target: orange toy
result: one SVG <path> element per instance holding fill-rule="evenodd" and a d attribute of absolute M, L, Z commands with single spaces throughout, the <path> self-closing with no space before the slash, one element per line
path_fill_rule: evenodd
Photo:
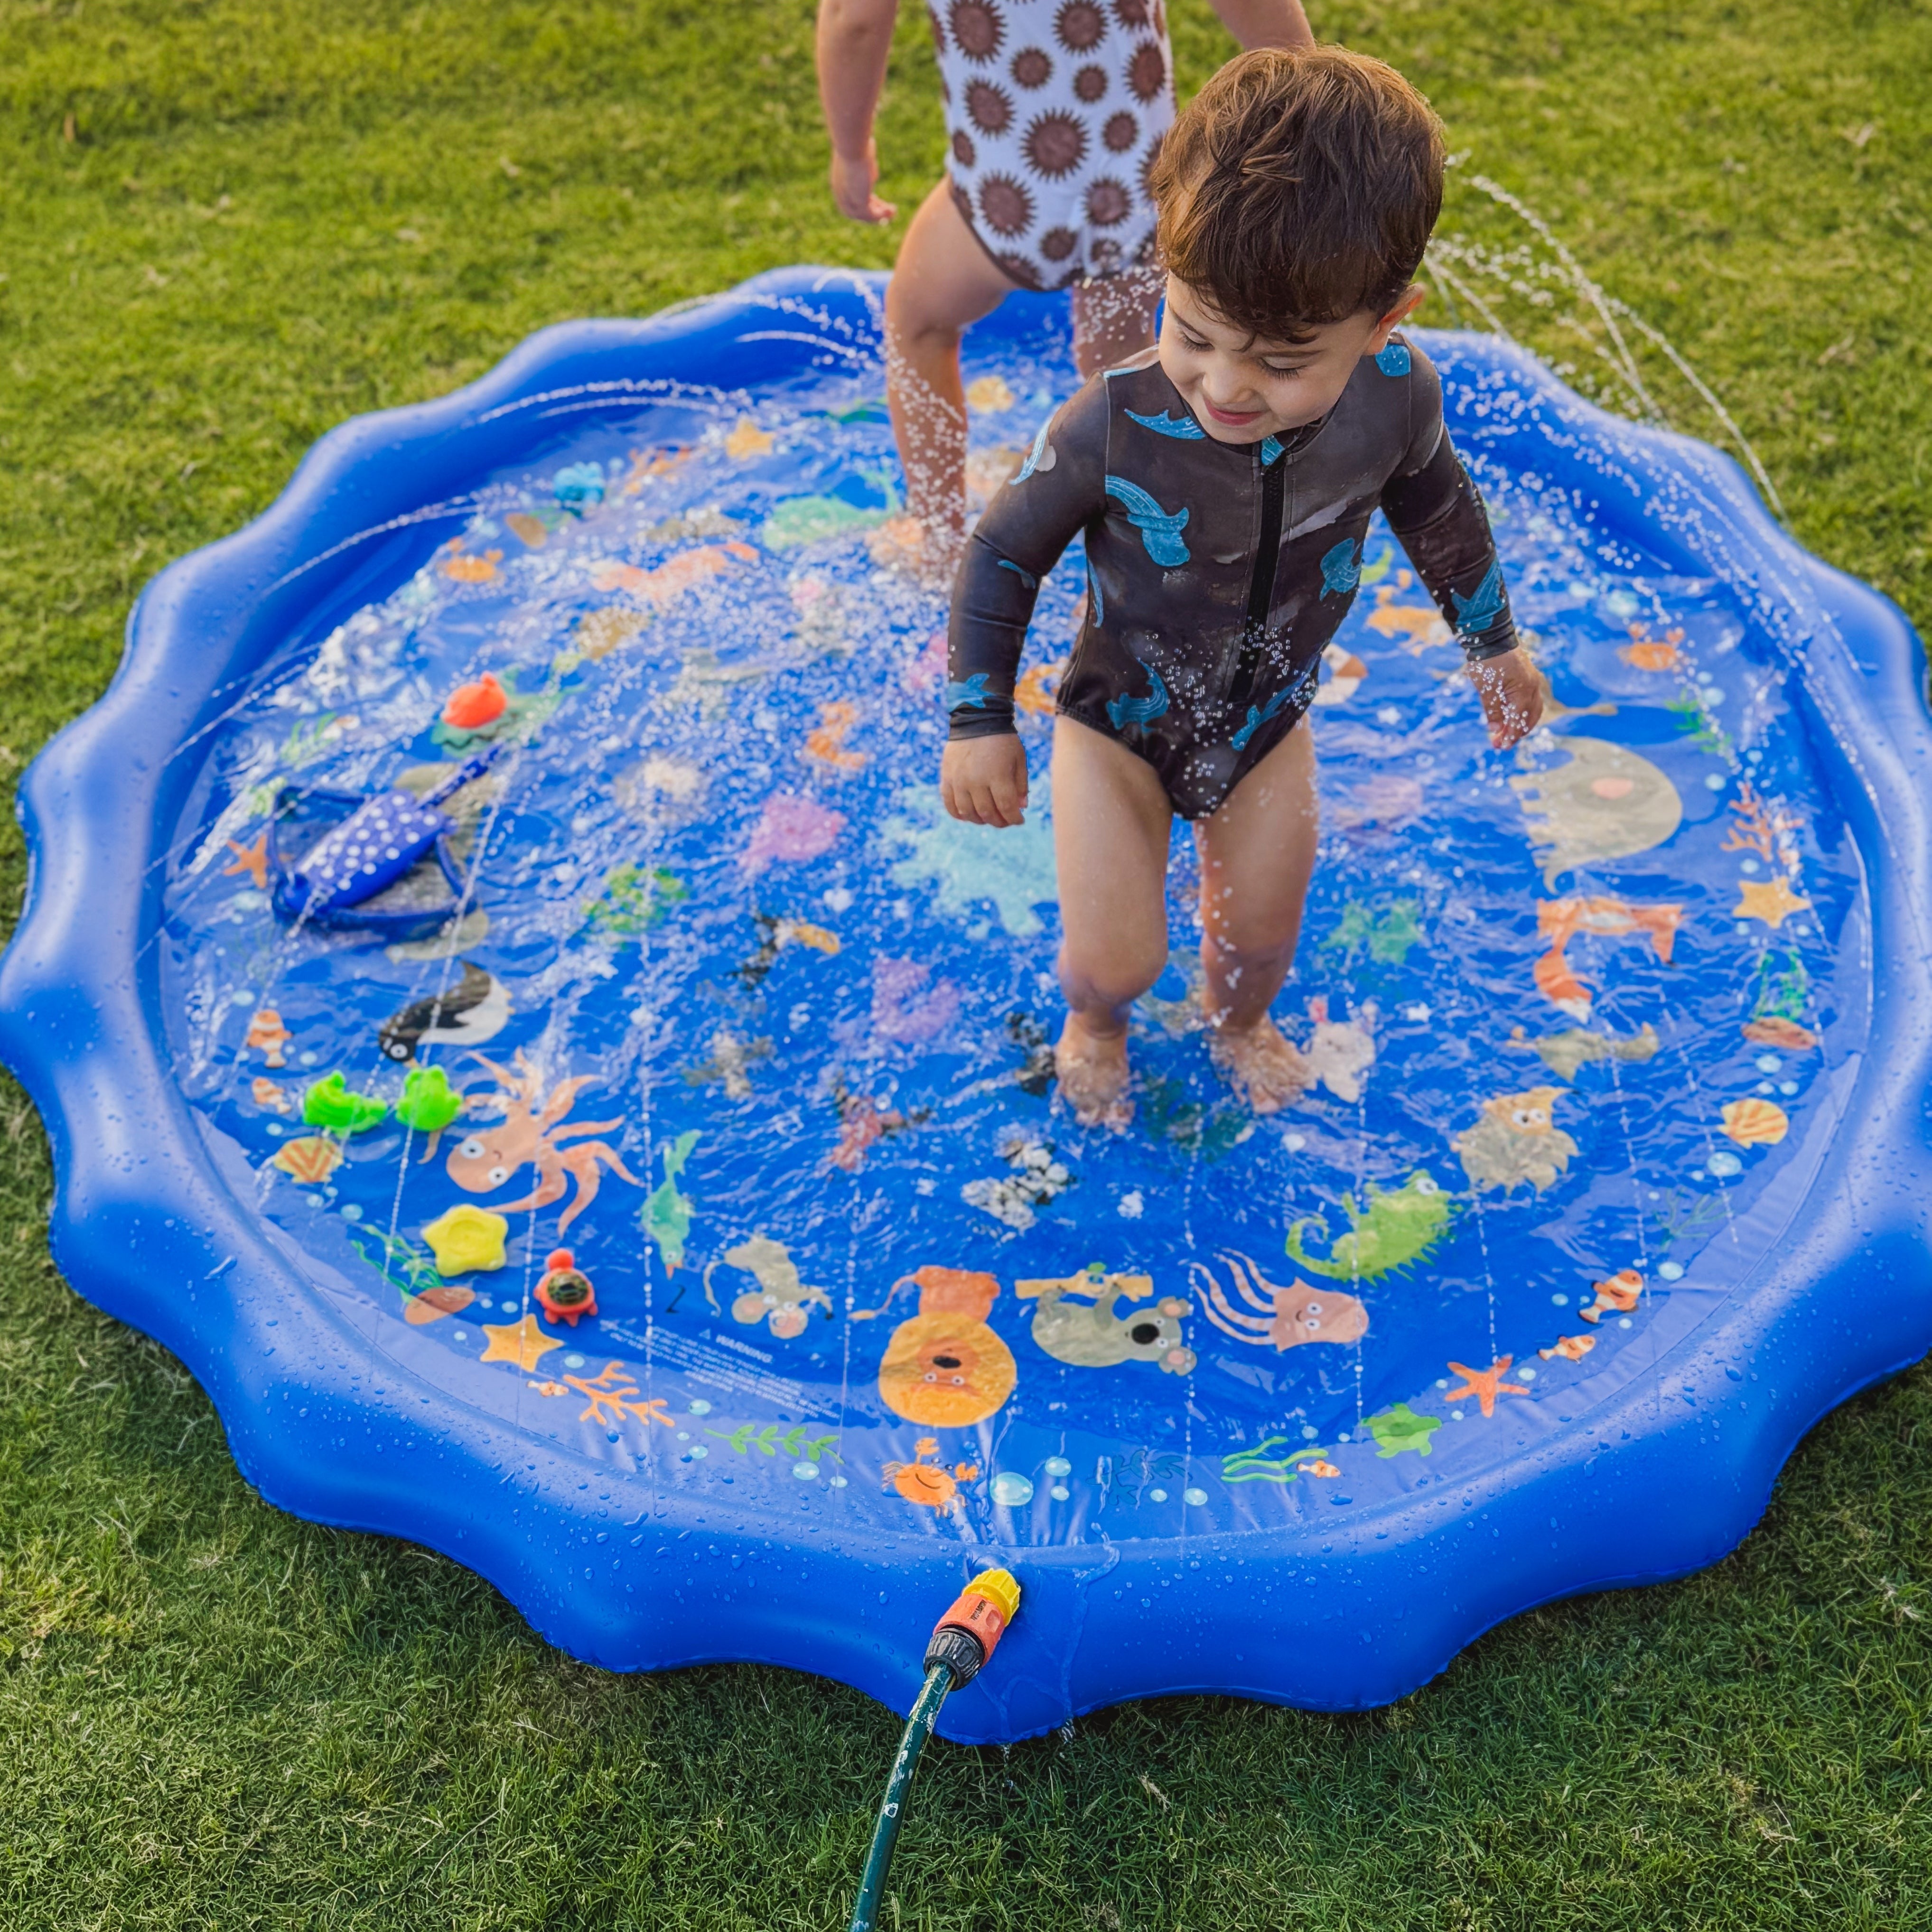
<path fill-rule="evenodd" d="M 573 1251 L 560 1247 L 547 1257 L 546 1271 L 535 1289 L 536 1298 L 551 1321 L 566 1322 L 574 1327 L 582 1317 L 598 1314 L 592 1283 L 575 1267 Z"/>
<path fill-rule="evenodd" d="M 455 729 L 470 730 L 482 728 L 502 716 L 508 706 L 508 694 L 494 675 L 486 672 L 478 681 L 459 686 L 447 701 L 441 715 L 443 723 Z"/>

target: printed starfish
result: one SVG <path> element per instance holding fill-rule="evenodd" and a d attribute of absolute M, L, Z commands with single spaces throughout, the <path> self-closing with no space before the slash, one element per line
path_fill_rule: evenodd
<path fill-rule="evenodd" d="M 1483 1417 L 1492 1418 L 1498 1396 L 1504 1393 L 1529 1394 L 1528 1388 L 1503 1382 L 1500 1378 L 1512 1365 L 1513 1356 L 1506 1355 L 1496 1359 L 1488 1370 L 1479 1371 L 1452 1360 L 1446 1366 L 1465 1378 L 1462 1386 L 1447 1390 L 1443 1400 L 1451 1402 L 1473 1396 L 1478 1400 Z"/>
<path fill-rule="evenodd" d="M 481 1324 L 490 1342 L 480 1360 L 483 1364 L 503 1360 L 526 1372 L 536 1370 L 544 1353 L 562 1343 L 542 1334 L 534 1316 L 526 1313 L 514 1324 Z"/>
<path fill-rule="evenodd" d="M 265 830 L 252 844 L 245 846 L 232 840 L 226 842 L 229 850 L 235 855 L 233 861 L 223 868 L 222 876 L 247 874 L 257 890 L 266 890 L 268 862 L 266 848 L 268 834 Z"/>
<path fill-rule="evenodd" d="M 1740 881 L 1738 903 L 1733 910 L 1734 919 L 1756 918 L 1775 929 L 1780 927 L 1784 919 L 1796 912 L 1810 908 L 1810 902 L 1792 892 L 1787 880 L 1781 876 L 1768 883 Z"/>
<path fill-rule="evenodd" d="M 760 428 L 750 418 L 742 418 L 725 440 L 727 453 L 735 460 L 743 460 L 748 458 L 770 453 L 776 441 L 772 434 Z"/>

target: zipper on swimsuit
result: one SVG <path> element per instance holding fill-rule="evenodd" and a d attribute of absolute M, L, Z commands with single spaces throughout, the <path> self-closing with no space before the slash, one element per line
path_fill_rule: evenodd
<path fill-rule="evenodd" d="M 1286 450 L 1262 471 L 1262 529 L 1252 577 L 1243 642 L 1228 700 L 1238 717 L 1248 705 L 1261 660 L 1277 572 L 1285 501 L 1288 454 Z"/>

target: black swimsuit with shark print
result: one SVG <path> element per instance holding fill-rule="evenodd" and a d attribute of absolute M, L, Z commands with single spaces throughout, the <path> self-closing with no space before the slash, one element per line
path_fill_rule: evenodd
<path fill-rule="evenodd" d="M 1115 738 L 1152 764 L 1183 818 L 1207 816 L 1294 726 L 1312 699 L 1322 652 L 1354 600 L 1371 514 L 1378 505 L 1472 660 L 1500 655 L 1517 641 L 1486 512 L 1450 443 L 1442 415 L 1440 377 L 1418 349 L 1396 336 L 1377 358 L 1362 359 L 1330 412 L 1285 439 L 1232 446 L 1209 437 L 1150 351 L 1088 382 L 1042 427 L 1022 469 L 996 494 L 969 541 L 953 594 L 946 699 L 954 740 L 1013 732 L 1013 688 L 1040 584 L 1076 533 L 1084 532 L 1088 578 L 1088 615 L 1056 700 L 1064 714 Z"/>

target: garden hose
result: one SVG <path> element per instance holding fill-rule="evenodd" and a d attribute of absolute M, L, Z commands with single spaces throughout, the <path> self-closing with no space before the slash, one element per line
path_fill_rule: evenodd
<path fill-rule="evenodd" d="M 924 1658 L 926 1678 L 909 1715 L 880 1809 L 849 1932 L 874 1932 L 889 1868 L 921 1753 L 950 1690 L 970 1681 L 986 1664 L 1017 1610 L 1021 1594 L 1018 1582 L 1008 1571 L 998 1568 L 976 1576 L 935 1625 Z"/>

